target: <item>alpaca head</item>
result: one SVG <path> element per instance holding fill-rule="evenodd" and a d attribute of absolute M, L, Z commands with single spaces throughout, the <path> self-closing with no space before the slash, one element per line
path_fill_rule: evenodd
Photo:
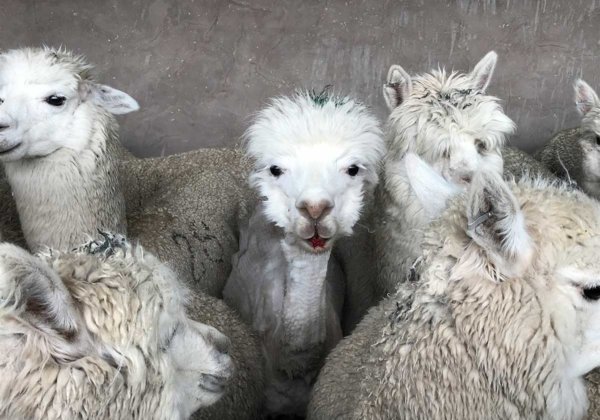
<path fill-rule="evenodd" d="M 465 184 L 469 183 L 475 171 L 480 168 L 501 173 L 502 169 L 501 149 L 507 136 L 514 131 L 515 125 L 504 113 L 496 97 L 484 94 L 493 74 L 497 58 L 496 52 L 490 52 L 477 64 L 472 72 L 468 74 L 439 70 L 413 77 L 409 76 L 402 67 L 393 64 L 389 71 L 387 81 L 383 89 L 385 100 L 391 112 L 388 122 L 388 159 L 397 161 L 408 152 L 413 152 L 435 167 L 446 179 Z"/>
<path fill-rule="evenodd" d="M 0 387 L 1 415 L 16 418 L 46 417 L 44 410 L 63 410 L 59 418 L 74 418 L 94 410 L 99 418 L 108 416 L 101 409 L 110 410 L 117 417 L 129 417 L 129 413 L 136 413 L 142 418 L 187 418 L 200 407 L 214 403 L 224 394 L 225 386 L 233 371 L 232 361 L 228 354 L 229 340 L 214 328 L 189 319 L 185 313 L 186 294 L 173 273 L 150 254 L 125 243 L 121 249 L 103 254 L 98 253 L 88 246 L 69 253 L 47 252 L 37 257 L 13 245 L 0 244 L 0 372 L 10 383 L 10 387 Z M 51 401 L 43 400 L 43 395 L 52 395 Z M 31 366 L 26 370 L 22 369 L 23 362 Z"/>
<path fill-rule="evenodd" d="M 543 180 L 522 180 L 518 184 L 505 182 L 498 174 L 479 171 L 466 191 L 462 193 L 438 182 L 417 194 L 423 206 L 437 203 L 443 195 L 449 202 L 447 210 L 440 209 L 439 217 L 433 223 L 425 241 L 423 271 L 431 291 L 437 292 L 450 289 L 462 297 L 452 296 L 451 301 L 464 302 L 469 319 L 477 324 L 471 332 L 484 335 L 474 340 L 504 347 L 500 351 L 514 354 L 514 372 L 526 371 L 518 363 L 539 363 L 535 366 L 526 366 L 534 382 L 539 380 L 537 369 L 556 369 L 551 375 L 551 379 L 571 381 L 600 366 L 600 262 L 597 257 L 597 250 L 600 245 L 600 203 L 579 191 L 573 191 L 565 185 L 552 184 Z M 534 360 L 519 357 L 524 352 L 537 355 Z M 408 171 L 409 175 L 423 177 L 425 171 Z M 416 159 L 413 155 L 406 165 L 414 169 Z M 422 189 L 426 182 L 421 179 L 412 187 Z M 429 166 L 429 178 L 438 175 Z M 489 364 L 500 364 L 490 359 Z"/>
<path fill-rule="evenodd" d="M 248 153 L 255 162 L 251 182 L 264 198 L 264 212 L 267 218 L 281 228 L 292 241 L 307 251 L 316 252 L 330 249 L 336 237 L 350 234 L 360 215 L 365 193 L 371 190 L 377 182 L 377 168 L 384 151 L 384 147 L 378 122 L 364 106 L 350 98 L 331 95 L 326 90 L 318 94 L 311 92 L 301 92 L 292 97 L 281 97 L 273 100 L 270 105 L 260 112 L 246 134 Z"/>
<path fill-rule="evenodd" d="M 582 167 L 583 172 L 587 180 L 592 181 L 600 180 L 600 101 L 596 93 L 585 81 L 578 79 L 575 83 L 574 87 L 575 91 L 575 100 L 578 111 L 582 116 L 581 131 L 581 135 L 578 140 L 582 149 L 583 158 Z"/>
<path fill-rule="evenodd" d="M 125 93 L 95 82 L 92 76 L 92 68 L 83 58 L 61 49 L 41 48 L 14 49 L 0 54 L 0 160 L 7 161 L 46 156 L 62 148 L 81 150 L 88 146 L 86 142 L 92 132 L 92 125 L 98 113 L 124 114 L 138 109 L 138 103 Z"/>

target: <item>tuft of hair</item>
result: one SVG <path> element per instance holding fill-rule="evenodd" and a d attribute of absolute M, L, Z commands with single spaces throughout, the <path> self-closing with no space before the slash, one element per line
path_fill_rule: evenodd
<path fill-rule="evenodd" d="M 272 99 L 269 105 L 256 114 L 254 121 L 244 134 L 244 142 L 247 155 L 254 160 L 254 173 L 265 169 L 273 157 L 286 155 L 296 148 L 321 144 L 347 148 L 366 168 L 368 175 L 367 181 L 374 185 L 377 181 L 377 166 L 386 149 L 381 138 L 382 134 L 378 120 L 366 106 L 350 97 L 338 95 L 330 91 L 328 86 L 320 92 L 305 90 L 297 92 L 292 96 L 283 96 Z"/>
<path fill-rule="evenodd" d="M 337 96 L 331 92 L 332 86 L 331 84 L 327 84 L 319 93 L 315 89 L 309 90 L 309 96 L 317 105 L 322 106 L 329 102 L 333 102 L 335 106 L 340 106 L 345 103 L 347 98 L 343 97 Z"/>

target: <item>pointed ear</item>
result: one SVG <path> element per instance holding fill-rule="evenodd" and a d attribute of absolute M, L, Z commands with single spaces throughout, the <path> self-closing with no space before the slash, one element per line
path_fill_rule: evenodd
<path fill-rule="evenodd" d="M 586 82 L 581 79 L 577 79 L 574 84 L 575 94 L 575 101 L 577 108 L 581 115 L 585 115 L 594 107 L 600 106 L 600 102 L 596 93 Z"/>
<path fill-rule="evenodd" d="M 70 342 L 74 341 L 78 332 L 77 316 L 71 295 L 62 281 L 58 276 L 43 260 L 16 246 L 4 243 L 0 245 L 0 305 L 11 310 L 15 316 L 23 320 L 25 324 L 32 325 L 37 332 L 49 335 L 54 339 L 58 338 Z"/>
<path fill-rule="evenodd" d="M 483 252 L 498 272 L 505 276 L 510 277 L 518 276 L 524 272 L 530 263 L 533 252 L 533 242 L 527 230 L 524 217 L 516 198 L 504 180 L 498 174 L 487 171 L 481 171 L 474 177 L 469 192 L 466 210 L 468 222 L 466 232 Z"/>
<path fill-rule="evenodd" d="M 477 90 L 483 93 L 485 92 L 491 80 L 497 61 L 497 55 L 494 51 L 490 51 L 480 60 L 469 75 L 472 81 L 473 89 Z"/>
<path fill-rule="evenodd" d="M 88 81 L 83 81 L 80 86 L 80 92 L 81 96 L 84 101 L 90 101 L 95 104 L 111 113 L 116 115 L 125 114 L 139 110 L 139 106 L 136 100 L 124 92 L 118 90 L 106 85 L 103 85 Z"/>
<path fill-rule="evenodd" d="M 424 161 L 417 155 L 413 153 L 407 153 L 404 159 L 406 169 L 406 173 L 410 184 L 417 198 L 427 213 L 429 220 L 433 220 L 439 216 L 446 208 L 448 200 L 461 191 L 461 188 L 454 184 L 449 182 Z"/>
<path fill-rule="evenodd" d="M 393 65 L 389 68 L 386 84 L 384 84 L 383 89 L 384 98 L 390 111 L 394 109 L 407 99 L 411 92 L 412 88 L 412 82 L 410 77 L 406 71 L 399 65 Z"/>

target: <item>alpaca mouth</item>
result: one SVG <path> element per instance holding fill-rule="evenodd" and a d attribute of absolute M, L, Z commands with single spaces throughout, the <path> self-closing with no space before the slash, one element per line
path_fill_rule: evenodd
<path fill-rule="evenodd" d="M 325 248 L 328 240 L 329 239 L 320 237 L 318 233 L 316 232 L 313 237 L 307 240 L 310 244 L 312 248 L 316 250 Z"/>
<path fill-rule="evenodd" d="M 209 392 L 216 393 L 222 393 L 224 392 L 229 379 L 229 376 L 224 376 L 207 374 L 203 374 L 199 383 L 199 387 Z"/>
<path fill-rule="evenodd" d="M 15 145 L 6 149 L 2 150 L 0 150 L 0 155 L 7 154 L 12 151 L 18 148 L 21 144 L 22 143 L 19 143 Z"/>

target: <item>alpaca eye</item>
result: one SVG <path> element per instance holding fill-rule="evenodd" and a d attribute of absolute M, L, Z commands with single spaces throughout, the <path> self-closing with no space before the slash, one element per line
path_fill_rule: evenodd
<path fill-rule="evenodd" d="M 596 144 L 599 145 L 600 145 L 600 136 L 598 135 L 595 136 Z"/>
<path fill-rule="evenodd" d="M 347 170 L 347 174 L 353 177 L 357 175 L 359 171 L 359 167 L 356 165 L 350 165 Z"/>
<path fill-rule="evenodd" d="M 271 174 L 276 177 L 279 177 L 284 172 L 278 166 L 274 165 L 273 165 L 269 168 L 271 173 Z"/>
<path fill-rule="evenodd" d="M 55 95 L 52 95 L 45 98 L 45 102 L 53 106 L 62 106 L 65 102 L 67 97 Z"/>
<path fill-rule="evenodd" d="M 0 98 L 0 104 L 3 104 L 4 103 L 4 99 Z"/>
<path fill-rule="evenodd" d="M 485 143 L 482 141 L 478 139 L 475 142 L 475 143 L 477 150 L 480 154 L 485 152 L 487 151 L 487 147 Z"/>
<path fill-rule="evenodd" d="M 591 300 L 595 300 L 593 301 L 600 299 L 600 286 L 595 286 L 597 287 L 588 288 L 584 288 L 583 291 L 583 295 L 586 299 Z"/>

